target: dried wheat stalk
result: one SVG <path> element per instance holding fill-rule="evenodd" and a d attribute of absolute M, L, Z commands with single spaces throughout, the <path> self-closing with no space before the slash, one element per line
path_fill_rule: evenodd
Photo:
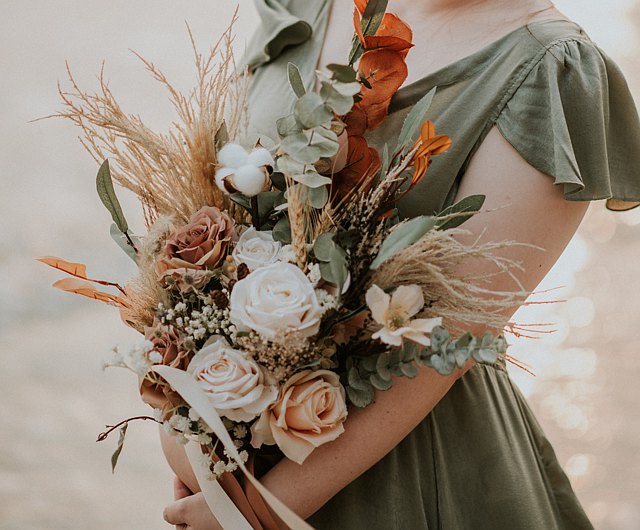
<path fill-rule="evenodd" d="M 59 87 L 59 91 L 65 109 L 56 115 L 70 120 L 82 129 L 81 142 L 95 160 L 100 163 L 106 158 L 112 158 L 112 174 L 119 184 L 135 193 L 142 203 L 147 226 L 151 226 L 159 215 L 173 215 L 177 222 L 186 222 L 193 213 L 205 205 L 211 205 L 240 214 L 229 200 L 216 186 L 213 179 L 217 163 L 216 135 L 224 124 L 231 139 L 235 138 L 242 132 L 245 122 L 248 77 L 238 75 L 232 50 L 234 17 L 230 26 L 205 56 L 198 51 L 190 31 L 197 74 L 197 85 L 186 95 L 175 89 L 158 67 L 139 56 L 146 68 L 156 80 L 168 90 L 170 100 L 179 118 L 168 133 L 160 134 L 150 129 L 139 116 L 125 113 L 111 91 L 105 78 L 103 65 L 99 79 L 100 89 L 93 94 L 80 88 L 67 66 L 71 90 L 66 91 Z"/>

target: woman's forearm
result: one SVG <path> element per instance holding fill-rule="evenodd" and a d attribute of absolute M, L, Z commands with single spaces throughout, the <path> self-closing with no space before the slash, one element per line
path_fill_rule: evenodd
<path fill-rule="evenodd" d="M 376 402 L 364 409 L 351 409 L 343 434 L 335 441 L 317 448 L 301 466 L 285 458 L 262 478 L 262 483 L 290 508 L 304 518 L 311 515 L 325 504 L 329 499 L 385 456 L 424 419 L 462 374 L 462 370 L 445 378 L 430 368 L 421 368 L 419 374 L 415 379 L 395 378 L 393 389 L 376 393 Z"/>

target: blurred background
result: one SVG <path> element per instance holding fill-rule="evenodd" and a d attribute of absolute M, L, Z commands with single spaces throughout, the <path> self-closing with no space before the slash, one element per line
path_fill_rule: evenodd
<path fill-rule="evenodd" d="M 103 373 L 100 364 L 114 345 L 128 345 L 137 337 L 122 326 L 114 309 L 51 289 L 49 285 L 62 276 L 33 260 L 47 254 L 87 263 L 91 275 L 123 282 L 135 272 L 133 264 L 113 243 L 108 235 L 110 220 L 94 192 L 95 164 L 76 141 L 77 130 L 62 120 L 29 121 L 61 109 L 55 83 L 64 82 L 67 59 L 81 87 L 93 88 L 103 59 L 111 87 L 125 109 L 139 114 L 154 128 L 165 131 L 174 116 L 164 93 L 145 72 L 129 48 L 158 64 L 178 87 L 187 90 L 193 82 L 192 54 L 185 25 L 188 21 L 202 50 L 208 48 L 230 21 L 236 2 L 192 0 L 83 1 L 1 0 L 0 41 L 0 212 L 0 426 L 0 530 L 125 529 L 148 530 L 167 528 L 160 514 L 171 497 L 171 475 L 160 451 L 155 424 L 132 423 L 116 474 L 112 475 L 109 460 L 118 436 L 98 444 L 94 440 L 107 424 L 150 411 L 138 399 L 134 375 L 114 368 Z M 640 529 L 640 401 L 636 393 L 640 376 L 638 325 L 640 312 L 640 284 L 636 276 L 640 259 L 640 210 L 615 215 L 594 203 L 577 236 L 545 283 L 545 287 L 563 287 L 553 296 L 568 300 L 562 304 L 529 307 L 518 316 L 521 321 L 554 322 L 558 331 L 535 340 L 514 340 L 511 354 L 530 365 L 535 377 L 515 367 L 511 373 L 535 410 L 590 517 L 598 529 L 623 530 Z M 636 51 L 640 43 L 640 8 L 634 0 L 557 0 L 558 7 L 583 26 L 622 67 L 640 103 L 640 65 Z M 251 2 L 243 0 L 236 34 L 239 50 L 257 22 Z M 143 229 L 136 201 L 121 192 L 134 231 Z"/>

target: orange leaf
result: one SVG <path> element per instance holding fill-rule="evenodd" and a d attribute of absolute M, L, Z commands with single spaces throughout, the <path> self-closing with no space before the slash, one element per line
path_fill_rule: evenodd
<path fill-rule="evenodd" d="M 386 49 L 395 51 L 400 53 L 401 57 L 404 58 L 409 49 L 414 46 L 413 44 L 401 38 L 393 36 L 380 36 L 376 35 L 374 36 L 368 36 L 364 37 L 364 48 L 368 51 L 379 49 Z"/>
<path fill-rule="evenodd" d="M 354 10 L 353 20 L 355 32 L 357 36 L 360 43 L 364 45 L 364 36 L 362 32 L 361 22 L 361 18 L 357 10 Z"/>
<path fill-rule="evenodd" d="M 372 130 L 379 126 L 384 120 L 388 114 L 388 109 L 392 98 L 386 100 L 379 103 L 370 104 L 370 105 L 364 108 L 366 114 L 367 120 L 367 130 Z"/>
<path fill-rule="evenodd" d="M 368 0 L 354 0 L 354 3 L 358 12 L 362 15 L 368 3 Z"/>
<path fill-rule="evenodd" d="M 365 52 L 360 59 L 359 70 L 361 76 L 366 77 L 373 89 L 363 87 L 361 103 L 363 107 L 390 99 L 403 83 L 407 76 L 408 72 L 407 67 L 403 59 L 399 53 L 388 49 L 378 49 Z"/>
<path fill-rule="evenodd" d="M 66 292 L 77 294 L 103 302 L 116 307 L 125 308 L 129 307 L 128 302 L 124 299 L 106 292 L 98 291 L 92 284 L 87 281 L 75 278 L 65 278 L 54 283 L 53 287 L 60 289 Z"/>
<path fill-rule="evenodd" d="M 353 189 L 358 187 L 364 180 L 366 176 L 377 173 L 381 164 L 380 158 L 377 150 L 370 148 L 363 136 L 349 136 L 348 141 L 348 155 L 347 164 L 343 170 L 342 170 L 333 177 L 332 188 L 332 195 L 339 199 L 350 193 Z"/>
<path fill-rule="evenodd" d="M 362 108 L 358 102 L 347 115 L 343 119 L 346 125 L 348 136 L 363 136 L 367 128 L 367 116 L 365 112 Z"/>
<path fill-rule="evenodd" d="M 81 263 L 69 262 L 53 256 L 45 256 L 36 260 L 78 278 L 102 285 L 116 287 L 122 290 L 118 284 L 111 282 L 89 278 L 86 273 L 86 265 Z"/>
<path fill-rule="evenodd" d="M 389 13 L 385 13 L 380 26 L 375 36 L 390 36 L 397 37 L 411 43 L 413 38 L 413 34 L 411 28 L 395 14 Z"/>

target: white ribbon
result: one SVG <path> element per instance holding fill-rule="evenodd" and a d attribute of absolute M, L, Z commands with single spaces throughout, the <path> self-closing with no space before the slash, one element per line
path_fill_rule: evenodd
<path fill-rule="evenodd" d="M 222 443 L 228 456 L 234 460 L 238 466 L 277 516 L 288 525 L 291 530 L 313 530 L 313 528 L 266 489 L 248 470 L 241 459 L 237 449 L 217 412 L 210 402 L 207 396 L 198 385 L 191 375 L 184 371 L 163 365 L 156 365 L 152 369 L 166 380 L 198 414 L 207 424 Z M 241 512 L 235 505 L 218 482 L 207 479 L 202 464 L 201 452 L 198 445 L 190 442 L 187 446 L 187 454 L 206 501 L 213 514 L 225 530 L 252 530 L 251 526 Z"/>

